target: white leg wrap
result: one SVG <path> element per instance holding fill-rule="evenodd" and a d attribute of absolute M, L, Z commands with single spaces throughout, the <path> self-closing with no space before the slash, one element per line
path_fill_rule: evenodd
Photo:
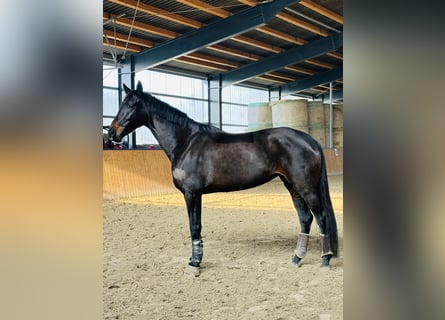
<path fill-rule="evenodd" d="M 304 258 L 307 252 L 307 251 L 309 235 L 310 234 L 300 233 L 295 251 L 295 255 L 299 258 Z"/>
<path fill-rule="evenodd" d="M 321 243 L 322 253 L 321 255 L 322 257 L 328 255 L 333 255 L 333 253 L 330 247 L 330 243 L 328 238 L 326 235 L 322 234 L 320 234 Z"/>

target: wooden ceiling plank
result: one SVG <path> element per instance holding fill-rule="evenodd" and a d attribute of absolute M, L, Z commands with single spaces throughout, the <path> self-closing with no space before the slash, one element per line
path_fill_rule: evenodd
<path fill-rule="evenodd" d="M 321 85 L 341 79 L 343 75 L 343 71 L 342 67 L 337 67 L 331 70 L 324 71 L 313 76 L 308 77 L 292 82 L 290 82 L 277 88 L 274 88 L 274 90 L 279 90 L 282 95 L 292 94 L 298 92 L 309 90 L 311 90 Z"/>
<path fill-rule="evenodd" d="M 267 34 L 286 41 L 299 45 L 303 45 L 307 43 L 308 41 L 293 36 L 289 34 L 284 33 L 275 29 L 265 26 L 261 26 L 263 27 L 258 27 L 257 30 Z"/>
<path fill-rule="evenodd" d="M 170 15 L 167 11 L 139 3 L 139 8 L 153 14 L 160 14 L 169 19 L 198 29 L 203 24 L 198 21 L 177 15 Z M 152 33 L 166 37 L 172 38 L 180 34 L 174 33 L 168 30 L 135 22 L 135 28 L 141 31 Z M 264 43 L 260 41 L 255 41 L 246 37 L 239 36 L 232 39 L 239 42 L 257 47 L 271 52 L 278 53 L 282 51 L 281 49 Z M 289 35 L 276 31 L 273 33 L 273 29 L 266 27 L 260 27 L 260 31 L 279 37 L 293 43 L 300 44 L 308 41 L 297 39 Z M 109 0 L 113 2 L 136 8 L 138 4 L 134 1 L 130 0 Z M 203 3 L 202 1 L 192 0 L 177 0 L 184 3 L 193 4 L 198 6 Z M 130 19 L 120 18 L 120 24 L 129 27 L 131 26 Z M 227 11 L 220 9 L 218 15 L 226 17 L 230 15 Z M 342 55 L 337 53 L 329 53 L 328 55 L 332 56 L 338 59 L 342 59 Z M 214 9 L 212 6 L 205 4 L 201 6 L 209 9 Z M 215 14 L 213 10 L 209 12 Z M 224 11 L 224 15 L 220 13 Z M 321 66 L 325 66 L 322 63 Z"/>
<path fill-rule="evenodd" d="M 234 49 L 219 45 L 215 45 L 208 47 L 208 49 L 243 58 L 250 60 L 256 61 L 262 58 L 262 57 L 252 54 L 247 53 L 239 50 Z M 145 24 L 139 23 L 136 27 L 137 30 L 147 33 L 153 33 L 151 28 L 151 26 Z M 131 21 L 128 19 L 120 18 L 115 21 L 116 24 L 127 27 L 131 27 Z M 103 14 L 103 20 L 113 19 L 118 16 L 105 12 Z M 162 35 L 169 38 L 173 38 L 171 34 L 163 33 Z"/>
<path fill-rule="evenodd" d="M 131 28 L 133 24 L 133 29 L 148 33 L 155 34 L 167 38 L 171 39 L 175 38 L 181 34 L 165 29 L 136 21 L 133 23 L 132 19 L 122 18 L 123 17 L 117 18 L 119 16 L 105 12 L 103 14 L 103 19 L 115 19 L 113 23 L 126 27 Z"/>
<path fill-rule="evenodd" d="M 278 18 L 292 24 L 309 31 L 322 36 L 326 37 L 330 35 L 330 33 L 326 30 L 299 19 L 292 16 L 283 12 L 279 12 L 276 16 Z M 240 2 L 244 4 L 248 5 L 252 7 L 256 6 L 258 4 L 256 1 L 244 0 L 237 0 Z"/>
<path fill-rule="evenodd" d="M 313 71 L 308 69 L 296 66 L 286 66 L 285 69 L 300 73 L 308 75 L 314 75 L 316 72 Z"/>
<path fill-rule="evenodd" d="M 277 83 L 284 84 L 287 82 L 279 78 L 277 78 L 268 74 L 264 74 L 256 77 L 254 78 L 257 78 L 269 81 L 275 82 Z"/>
<path fill-rule="evenodd" d="M 110 30 L 104 30 L 104 32 L 108 38 L 112 40 L 116 37 L 117 40 L 126 42 L 128 40 L 129 43 L 144 47 L 149 48 L 155 45 L 155 43 L 151 41 L 148 40 L 135 37 L 130 37 L 130 39 L 128 39 L 128 35 L 116 32 L 116 33 Z"/>
<path fill-rule="evenodd" d="M 146 13 L 147 14 L 158 16 L 170 21 L 172 21 L 181 24 L 186 25 L 193 28 L 201 28 L 204 24 L 196 20 L 185 17 L 156 7 L 151 6 L 141 2 L 139 2 L 139 6 L 137 1 L 133 0 L 107 0 L 110 2 L 117 4 Z"/>
<path fill-rule="evenodd" d="M 279 53 L 283 51 L 284 50 L 280 48 L 264 42 L 256 40 L 243 36 L 236 36 L 230 39 L 244 44 L 245 44 L 253 46 L 257 48 L 263 49 L 263 50 L 275 53 Z"/>
<path fill-rule="evenodd" d="M 297 80 L 297 78 L 287 75 L 277 72 L 271 72 L 266 74 L 273 76 L 277 78 L 282 79 L 286 81 L 293 81 Z"/>
<path fill-rule="evenodd" d="M 327 85 L 319 85 L 321 86 L 317 86 L 328 90 L 330 90 L 330 87 Z M 335 91 L 339 89 L 335 87 L 334 88 L 333 86 L 333 91 Z M 333 81 L 336 82 L 338 81 Z"/>
<path fill-rule="evenodd" d="M 185 57 L 180 57 L 174 60 L 176 60 L 185 63 L 198 66 L 204 67 L 215 70 L 226 71 L 230 70 L 230 68 L 208 62 L 209 61 L 204 61 L 200 59 L 195 59 L 192 57 L 187 57 L 183 56 Z M 123 50 L 127 49 L 125 50 L 136 53 L 141 52 L 144 48 L 131 44 L 126 45 L 126 43 L 122 41 L 118 41 L 114 42 L 110 45 L 117 47 L 116 48 Z M 103 44 L 104 46 L 108 46 L 108 45 L 105 39 L 103 39 Z"/>
<path fill-rule="evenodd" d="M 207 49 L 231 55 L 250 60 L 255 61 L 262 59 L 262 57 L 254 54 L 252 54 L 242 51 L 236 49 L 228 48 L 224 46 L 220 45 L 213 45 L 207 48 Z"/>
<path fill-rule="evenodd" d="M 316 66 L 328 69 L 333 69 L 335 66 L 331 64 L 317 60 L 313 59 L 307 59 L 309 60 L 305 60 L 305 62 Z"/>
<path fill-rule="evenodd" d="M 326 30 L 306 22 L 302 20 L 283 12 L 279 12 L 276 16 L 278 18 L 289 23 L 309 31 L 324 37 L 327 37 L 331 34 Z"/>
<path fill-rule="evenodd" d="M 244 4 L 248 5 L 252 7 L 252 6 L 256 6 L 257 4 L 258 3 L 254 0 L 237 0 L 240 2 Z"/>
<path fill-rule="evenodd" d="M 176 1 L 181 3 L 206 12 L 210 14 L 218 16 L 222 18 L 226 18 L 230 16 L 232 14 L 231 13 L 227 11 L 213 6 L 202 1 L 196 0 L 176 0 Z"/>
<path fill-rule="evenodd" d="M 290 35 L 271 28 L 266 26 L 257 28 L 257 30 L 262 32 L 289 42 L 294 43 L 298 45 L 303 45 L 309 42 L 303 39 L 297 38 Z M 282 13 L 276 14 L 279 19 L 281 17 L 293 22 L 292 25 L 298 22 L 298 26 L 305 28 L 311 25 L 305 22 L 298 19 L 294 18 L 289 15 Z M 252 7 L 257 5 L 257 1 L 247 0 L 237 0 L 244 4 L 248 5 Z M 340 53 L 332 52 L 326 54 L 330 56 L 343 61 L 343 57 Z M 320 33 L 316 26 L 312 26 L 310 31 L 315 32 L 320 35 L 326 36 L 330 34 L 326 31 Z M 304 23 L 301 25 L 299 24 Z"/>
<path fill-rule="evenodd" d="M 343 17 L 340 15 L 330 10 L 311 0 L 303 0 L 298 3 L 324 16 L 340 24 L 343 24 Z"/>
<path fill-rule="evenodd" d="M 232 13 L 228 11 L 218 8 L 199 0 L 176 0 L 181 3 L 189 6 L 206 12 L 210 14 L 215 15 L 222 18 L 226 18 L 232 15 Z M 278 53 L 282 51 L 282 49 L 261 41 L 256 40 L 240 35 L 241 36 L 236 36 L 230 39 L 247 45 L 250 45 L 263 50 L 271 52 Z M 262 31 L 261 28 L 257 28 L 257 30 Z M 268 31 L 270 35 L 270 30 L 268 30 Z"/>
<path fill-rule="evenodd" d="M 119 49 L 124 50 L 126 49 L 128 51 L 135 52 L 139 52 L 144 48 L 131 44 L 126 45 L 126 43 L 121 41 L 117 41 L 115 42 L 113 41 L 110 45 Z M 108 47 L 108 43 L 106 41 L 104 36 L 103 38 L 103 45 Z"/>
<path fill-rule="evenodd" d="M 197 60 L 199 60 L 209 62 L 216 64 L 233 68 L 239 67 L 240 65 L 239 63 L 233 62 L 228 60 L 215 57 L 211 57 L 206 55 L 195 52 L 187 55 L 189 57 L 191 57 Z"/>
<path fill-rule="evenodd" d="M 255 61 L 261 59 L 261 57 L 256 55 L 251 54 L 238 50 L 219 45 L 214 45 L 207 48 L 209 49 L 231 55 Z M 139 23 L 135 26 L 137 27 L 133 26 L 133 28 L 146 33 L 155 33 L 162 36 L 169 38 L 174 38 L 173 33 L 167 30 L 165 30 L 162 32 L 153 32 L 152 26 L 143 23 Z M 123 18 L 119 18 L 115 20 L 116 24 L 126 27 L 131 27 L 131 20 Z M 114 19 L 118 16 L 103 11 L 103 20 Z M 179 36 L 181 34 L 174 33 Z"/>
<path fill-rule="evenodd" d="M 264 58 L 259 61 L 250 63 L 242 66 L 236 69 L 223 74 L 221 79 L 223 87 L 233 84 L 241 82 L 260 74 L 268 73 L 283 69 L 287 66 L 294 65 L 304 61 L 321 55 L 330 50 L 337 50 L 342 44 L 342 34 L 336 34 L 327 38 L 320 38 L 309 43 L 303 46 L 295 46 L 279 54 L 271 55 Z"/>
<path fill-rule="evenodd" d="M 127 41 L 132 44 L 142 47 L 134 49 L 139 49 L 138 52 L 145 48 L 149 48 L 155 45 L 153 42 L 143 39 L 136 37 L 130 37 L 129 41 L 127 35 L 120 33 L 115 33 L 110 30 L 105 30 L 104 32 L 107 38 L 111 40 L 111 45 L 114 45 L 114 38 L 121 43 L 126 43 Z M 219 58 L 197 53 L 192 53 L 187 56 L 195 59 L 212 63 L 233 68 L 241 66 L 240 64 L 225 59 Z M 121 48 L 124 49 L 125 45 Z"/>
<path fill-rule="evenodd" d="M 197 59 L 195 59 L 189 56 L 183 56 L 175 59 L 173 59 L 184 63 L 185 63 L 198 66 L 203 67 L 209 68 L 214 70 L 227 71 L 231 69 L 231 68 L 211 63 Z"/>
<path fill-rule="evenodd" d="M 327 55 L 335 58 L 341 60 L 343 60 L 343 55 L 341 53 L 335 52 L 330 52 L 325 55 Z"/>
<path fill-rule="evenodd" d="M 198 21 L 175 14 L 168 14 L 170 12 L 140 3 L 138 8 L 137 1 L 131 0 L 110 0 L 111 2 L 125 6 L 129 8 L 136 9 L 149 14 L 157 14 L 164 18 L 196 28 L 201 28 L 204 24 Z M 182 3 L 224 18 L 229 17 L 231 13 L 222 9 L 216 8 L 199 0 L 176 0 Z M 278 53 L 282 51 L 282 49 L 260 41 L 255 40 L 242 36 L 233 37 L 232 39 L 238 42 L 256 47 L 271 52 Z M 169 34 L 168 32 L 163 32 L 159 29 L 155 30 L 152 28 L 147 28 L 150 33 L 156 30 L 156 34 L 168 37 L 173 39 L 173 34 Z M 121 18 L 119 24 L 130 27 L 131 24 L 129 19 Z M 294 38 L 293 41 L 299 41 Z M 139 26 L 143 27 L 143 23 Z"/>
<path fill-rule="evenodd" d="M 208 4 L 201 1 L 195 0 L 176 0 L 179 2 L 188 5 L 197 9 L 202 10 L 214 15 L 224 18 L 231 16 L 231 13 L 227 11 L 222 9 L 216 8 Z M 231 39 L 238 42 L 256 47 L 268 51 L 278 53 L 282 51 L 282 49 L 263 42 L 251 39 L 247 37 L 242 36 L 238 36 Z M 137 2 L 133 0 L 110 0 L 110 1 L 132 8 L 137 9 Z M 204 25 L 197 21 L 190 19 L 188 19 L 197 22 L 193 27 L 198 28 Z M 156 11 L 154 7 L 151 7 L 149 13 L 155 13 Z M 295 37 L 292 37 L 294 42 L 298 42 Z M 141 9 L 141 4 L 139 4 L 139 9 Z M 182 21 L 176 21 L 180 23 Z M 182 17 L 177 15 L 175 16 Z"/>

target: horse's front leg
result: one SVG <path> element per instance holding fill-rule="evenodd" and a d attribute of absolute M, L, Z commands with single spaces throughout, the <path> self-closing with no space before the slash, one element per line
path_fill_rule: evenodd
<path fill-rule="evenodd" d="M 202 194 L 197 192 L 186 191 L 184 194 L 186 204 L 188 213 L 190 230 L 192 243 L 192 255 L 191 255 L 188 267 L 186 270 L 187 272 L 195 275 L 195 276 L 199 275 L 200 268 L 200 264 L 202 260 L 203 254 L 203 245 L 201 235 L 201 214 L 202 198 Z"/>

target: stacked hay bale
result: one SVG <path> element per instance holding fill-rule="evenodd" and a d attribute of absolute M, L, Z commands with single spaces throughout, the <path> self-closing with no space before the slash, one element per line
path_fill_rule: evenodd
<path fill-rule="evenodd" d="M 333 107 L 333 148 L 343 147 L 343 104 L 334 104 Z M 329 104 L 324 105 L 326 136 L 326 141 L 328 145 L 329 139 L 329 123 L 330 119 L 329 114 L 330 113 L 329 108 Z"/>
<path fill-rule="evenodd" d="M 320 101 L 309 101 L 308 104 L 309 128 L 309 134 L 313 136 L 321 145 L 322 147 L 326 147 L 326 135 L 325 116 L 323 103 Z"/>
<path fill-rule="evenodd" d="M 272 119 L 273 127 L 289 127 L 309 133 L 308 122 L 308 109 L 306 100 L 278 100 L 270 103 L 272 110 Z"/>
<path fill-rule="evenodd" d="M 255 131 L 272 127 L 272 114 L 271 107 L 269 102 L 257 102 L 248 104 L 248 132 Z"/>
<path fill-rule="evenodd" d="M 329 104 L 325 104 L 321 101 L 309 101 L 301 99 L 299 100 L 281 100 L 269 102 L 264 102 L 250 103 L 248 106 L 248 132 L 274 127 L 290 127 L 311 134 L 324 148 L 329 147 L 329 123 L 330 119 L 329 108 Z M 343 104 L 335 104 L 333 107 L 333 148 L 343 147 Z"/>

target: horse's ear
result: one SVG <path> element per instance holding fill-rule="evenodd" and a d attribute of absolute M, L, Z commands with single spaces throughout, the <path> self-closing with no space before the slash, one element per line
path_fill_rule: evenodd
<path fill-rule="evenodd" d="M 142 93 L 143 91 L 143 89 L 141 81 L 138 81 L 136 89 L 138 93 Z"/>
<path fill-rule="evenodd" d="M 125 84 L 123 84 L 123 88 L 124 88 L 126 94 L 130 93 L 131 91 L 130 87 L 129 89 Z"/>

